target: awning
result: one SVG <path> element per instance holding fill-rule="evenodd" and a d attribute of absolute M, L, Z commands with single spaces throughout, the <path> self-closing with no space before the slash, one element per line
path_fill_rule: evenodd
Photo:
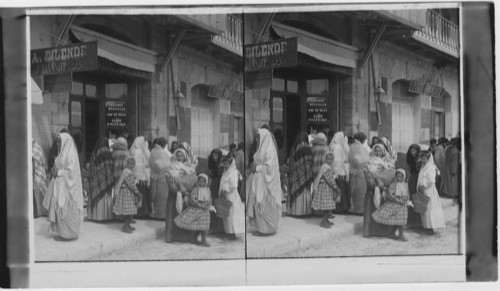
<path fill-rule="evenodd" d="M 41 89 L 38 85 L 34 80 L 33 78 L 29 78 L 31 79 L 31 103 L 34 104 L 40 105 L 43 104 L 43 93 Z"/>
<path fill-rule="evenodd" d="M 274 22 L 272 25 L 272 29 L 280 36 L 284 38 L 288 38 L 297 37 L 298 43 L 298 52 L 306 54 L 321 61 L 328 63 L 352 68 L 356 67 L 357 54 L 358 48 L 351 46 L 323 37 L 292 27 L 284 25 L 283 24 Z"/>
<path fill-rule="evenodd" d="M 155 72 L 156 57 L 157 53 L 153 51 L 121 41 L 99 33 L 77 26 L 71 26 L 71 31 L 75 37 L 84 42 L 97 41 L 98 45 L 98 56 L 107 59 L 120 65 L 138 70 L 150 72 Z"/>

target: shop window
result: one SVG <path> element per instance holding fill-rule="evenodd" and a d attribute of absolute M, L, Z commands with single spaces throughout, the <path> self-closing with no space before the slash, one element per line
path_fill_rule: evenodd
<path fill-rule="evenodd" d="M 207 97 L 207 87 L 204 85 L 197 85 L 191 89 L 191 97 L 192 101 L 191 108 L 191 146 L 194 153 L 200 157 L 207 157 L 216 144 L 214 141 L 214 137 L 219 135 L 219 133 L 216 134 L 214 118 L 214 106 L 219 103 L 213 102 L 217 99 Z"/>
<path fill-rule="evenodd" d="M 78 95 L 83 95 L 83 91 L 84 87 L 83 83 L 77 82 L 72 82 L 72 87 L 71 94 Z"/>
<path fill-rule="evenodd" d="M 82 113 L 82 107 L 81 102 L 73 101 L 71 104 L 71 126 L 74 127 L 81 127 Z"/>
<path fill-rule="evenodd" d="M 274 97 L 273 100 L 272 107 L 272 111 L 273 123 L 282 123 L 283 121 L 283 99 Z"/>
<path fill-rule="evenodd" d="M 285 91 L 285 80 L 281 78 L 273 77 L 272 82 L 272 90 L 279 91 Z"/>
<path fill-rule="evenodd" d="M 310 80 L 307 80 L 307 84 L 306 85 L 307 89 L 307 93 L 310 95 L 318 95 L 327 94 L 329 91 L 329 83 L 327 79 L 314 79 Z"/>
<path fill-rule="evenodd" d="M 106 98 L 111 99 L 123 99 L 127 97 L 128 91 L 127 84 L 125 83 L 116 83 L 114 84 L 106 84 L 105 87 L 105 94 Z"/>
<path fill-rule="evenodd" d="M 85 95 L 89 97 L 96 97 L 96 86 L 94 85 L 89 84 L 85 84 Z"/>
<path fill-rule="evenodd" d="M 433 120 L 434 138 L 437 139 L 438 139 L 445 136 L 445 116 L 444 112 L 434 111 L 433 114 Z"/>
<path fill-rule="evenodd" d="M 298 93 L 298 82 L 296 81 L 291 80 L 287 80 L 287 92 L 294 93 Z"/>
<path fill-rule="evenodd" d="M 392 86 L 392 96 L 393 100 L 406 101 L 408 101 L 412 99 L 412 94 L 409 90 L 409 82 L 405 80 L 399 80 L 395 82 L 394 82 Z"/>

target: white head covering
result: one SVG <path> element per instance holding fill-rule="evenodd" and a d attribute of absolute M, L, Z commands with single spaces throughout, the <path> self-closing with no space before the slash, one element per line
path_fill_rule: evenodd
<path fill-rule="evenodd" d="M 60 133 L 59 135 L 61 139 L 61 148 L 59 154 L 55 160 L 55 164 L 58 170 L 58 175 L 55 180 L 54 189 L 54 194 L 57 202 L 57 206 L 56 208 L 61 218 L 65 217 L 69 200 L 70 198 L 76 206 L 81 216 L 80 218 L 83 219 L 83 201 L 82 180 L 81 176 L 78 152 L 73 139 L 68 133 Z"/>
<path fill-rule="evenodd" d="M 147 141 L 145 140 L 143 136 L 140 136 L 135 139 L 130 149 L 130 154 L 135 160 L 135 166 L 133 172 L 137 180 L 149 181 L 150 176 L 149 159 L 150 153 Z"/>
<path fill-rule="evenodd" d="M 121 137 L 117 139 L 115 143 L 117 144 L 121 144 L 127 146 L 128 146 L 127 141 L 125 138 Z"/>
<path fill-rule="evenodd" d="M 262 175 L 263 181 L 262 181 L 265 185 L 266 191 L 256 191 L 257 203 L 262 202 L 264 195 L 267 194 L 271 194 L 278 204 L 281 205 L 282 192 L 277 151 L 270 132 L 266 129 L 258 129 L 260 140 L 259 147 L 254 155 L 254 159 L 257 166 L 262 165 L 267 165 L 266 169 L 256 174 Z M 256 185 L 252 185 L 252 189 L 258 189 L 262 187 Z M 255 183 L 260 179 L 254 179 Z"/>
<path fill-rule="evenodd" d="M 427 163 L 423 165 L 420 171 L 418 176 L 417 185 L 421 185 L 425 184 L 425 180 L 430 180 L 431 182 L 435 182 L 435 178 L 439 171 L 437 167 L 434 162 L 433 155 L 431 154 L 430 153 Z"/>
<path fill-rule="evenodd" d="M 325 134 L 321 132 L 317 134 L 315 138 L 323 141 L 326 143 L 328 139 L 327 138 Z"/>
<path fill-rule="evenodd" d="M 338 131 L 340 132 L 335 133 L 330 143 L 330 150 L 332 150 L 333 151 L 335 147 L 337 147 L 341 150 L 341 154 L 345 162 L 348 158 L 349 149 L 348 140 L 344 133 L 342 131 Z"/>

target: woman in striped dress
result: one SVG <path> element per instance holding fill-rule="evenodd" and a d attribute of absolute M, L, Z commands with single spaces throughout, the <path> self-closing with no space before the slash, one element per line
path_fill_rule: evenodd
<path fill-rule="evenodd" d="M 290 155 L 287 161 L 287 164 L 289 168 L 289 186 L 290 192 L 288 196 L 288 208 L 287 213 L 292 216 L 306 216 L 312 214 L 311 201 L 312 203 L 312 195 L 310 187 L 314 179 L 312 170 L 313 156 L 311 149 L 308 142 L 308 136 L 306 132 L 300 132 L 297 136 L 292 147 Z"/>
<path fill-rule="evenodd" d="M 90 184 L 88 204 L 87 208 L 89 220 L 98 221 L 105 221 L 113 219 L 113 205 L 112 190 L 115 184 L 113 175 L 114 165 L 114 160 L 111 152 L 109 148 L 109 141 L 105 136 L 98 139 L 91 156 L 89 180 Z"/>

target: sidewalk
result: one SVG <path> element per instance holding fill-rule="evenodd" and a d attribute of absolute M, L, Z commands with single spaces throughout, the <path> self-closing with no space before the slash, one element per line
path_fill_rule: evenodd
<path fill-rule="evenodd" d="M 336 224 L 329 229 L 319 227 L 321 217 L 302 218 L 282 217 L 277 234 L 270 236 L 256 236 L 251 234 L 252 229 L 247 229 L 247 258 L 273 258 L 280 257 L 290 252 L 317 246 L 339 237 L 343 236 L 356 234 L 361 236 L 363 224 L 363 217 L 350 215 L 335 215 L 335 219 L 329 219 Z M 442 205 L 446 223 L 456 220 L 459 214 L 457 205 L 452 206 L 452 199 L 441 198 Z"/>
<path fill-rule="evenodd" d="M 85 221 L 82 226 L 79 237 L 76 241 L 66 242 L 55 241 L 52 235 L 48 233 L 49 223 L 46 217 L 34 218 L 35 246 L 35 261 L 80 261 L 87 260 L 107 254 L 117 250 L 125 248 L 144 241 L 164 238 L 165 222 L 152 220 L 138 220 L 133 226 L 137 229 L 131 234 L 121 232 L 122 222 L 114 222 L 98 223 Z"/>

